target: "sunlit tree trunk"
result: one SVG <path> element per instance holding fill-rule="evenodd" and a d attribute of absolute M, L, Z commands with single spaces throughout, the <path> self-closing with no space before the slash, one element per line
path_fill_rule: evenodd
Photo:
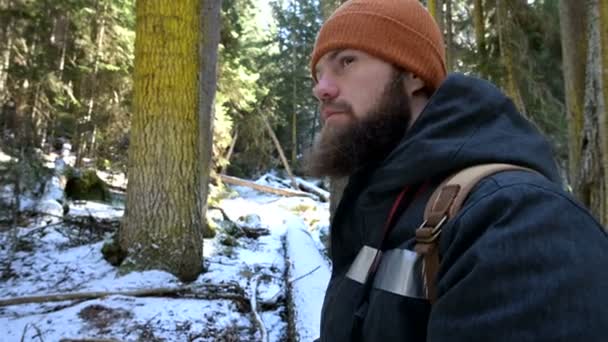
<path fill-rule="evenodd" d="M 507 5 L 507 0 L 496 0 L 497 12 L 497 23 L 498 27 L 501 62 L 505 71 L 505 80 L 503 86 L 507 94 L 513 101 L 518 109 L 522 114 L 526 115 L 526 110 L 524 102 L 517 83 L 515 72 L 513 53 L 513 47 L 511 43 L 512 36 L 511 33 L 511 23 L 509 13 L 509 9 Z"/>
<path fill-rule="evenodd" d="M 202 216 L 202 174 L 205 167 L 198 158 L 202 157 L 201 146 L 208 143 L 208 137 L 202 137 L 199 133 L 199 125 L 207 124 L 199 114 L 198 97 L 200 9 L 198 0 L 167 1 L 163 0 L 137 0 L 136 5 L 136 26 L 134 92 L 134 109 L 129 150 L 129 180 L 125 216 L 119 235 L 120 247 L 129 253 L 124 269 L 142 269 L 159 268 L 169 271 L 184 281 L 194 281 L 202 270 L 203 233 Z"/>

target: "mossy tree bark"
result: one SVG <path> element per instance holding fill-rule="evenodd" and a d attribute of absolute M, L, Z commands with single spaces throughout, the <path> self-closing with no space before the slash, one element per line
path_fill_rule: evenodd
<path fill-rule="evenodd" d="M 600 97 L 601 104 L 598 121 L 599 134 L 600 138 L 601 164 L 603 184 L 602 203 L 600 218 L 605 227 L 608 225 L 608 107 L 608 17 L 608 1 L 599 1 L 597 14 L 599 14 L 596 30 L 599 30 L 600 50 L 601 55 L 599 60 L 601 77 L 600 78 L 600 94 L 597 95 Z"/>
<path fill-rule="evenodd" d="M 560 0 L 560 13 L 566 101 L 568 115 L 569 145 L 569 179 L 576 197 L 588 207 L 605 227 L 608 222 L 608 178 L 606 174 L 608 170 L 608 129 L 606 107 L 608 92 L 605 88 L 608 81 L 608 2 L 595 0 L 587 0 L 583 3 L 573 0 Z"/>
<path fill-rule="evenodd" d="M 196 0 L 169 1 L 161 0 L 138 0 L 136 4 L 136 31 L 134 87 L 134 112 L 129 153 L 129 182 L 124 222 L 119 235 L 120 246 L 129 253 L 127 269 L 162 269 L 172 273 L 185 282 L 196 279 L 202 270 L 203 234 L 203 221 L 202 180 L 200 160 L 203 141 L 199 132 L 198 97 L 200 10 L 200 2 Z"/>
<path fill-rule="evenodd" d="M 608 211 L 607 198 L 608 190 L 606 174 L 607 159 L 606 152 L 606 114 L 604 80 L 605 60 L 602 43 L 602 27 L 599 0 L 587 0 L 586 14 L 587 18 L 587 36 L 588 46 L 587 51 L 584 102 L 584 118 L 582 135 L 580 165 L 574 188 L 576 193 L 605 226 L 608 222 Z"/>

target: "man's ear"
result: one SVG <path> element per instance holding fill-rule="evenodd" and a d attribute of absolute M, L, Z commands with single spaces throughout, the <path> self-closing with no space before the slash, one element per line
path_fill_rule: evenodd
<path fill-rule="evenodd" d="M 405 72 L 403 77 L 404 87 L 408 95 L 412 96 L 417 95 L 420 91 L 424 91 L 425 87 L 425 84 L 423 80 L 416 75 L 410 72 Z"/>

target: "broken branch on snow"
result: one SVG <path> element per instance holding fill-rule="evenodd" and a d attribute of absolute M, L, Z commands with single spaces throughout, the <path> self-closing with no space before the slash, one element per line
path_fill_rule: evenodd
<path fill-rule="evenodd" d="M 220 174 L 219 176 L 222 181 L 226 183 L 236 185 L 248 187 L 258 191 L 284 196 L 291 197 L 308 197 L 316 200 L 318 198 L 314 195 L 306 192 L 294 190 L 282 189 L 259 184 L 254 182 L 230 176 Z"/>
<path fill-rule="evenodd" d="M 234 301 L 240 312 L 248 312 L 251 310 L 250 303 L 243 289 L 237 284 L 230 283 L 217 285 L 213 284 L 205 284 L 194 287 L 160 288 L 145 289 L 128 291 L 89 292 L 56 294 L 49 295 L 21 297 L 5 299 L 0 300 L 0 307 L 14 305 L 34 303 L 40 303 L 55 302 L 73 300 L 88 300 L 117 295 L 135 297 L 160 297 L 189 298 L 211 300 L 225 299 Z"/>

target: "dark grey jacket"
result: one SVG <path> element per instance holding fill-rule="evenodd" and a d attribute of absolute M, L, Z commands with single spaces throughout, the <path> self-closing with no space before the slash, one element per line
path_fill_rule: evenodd
<path fill-rule="evenodd" d="M 398 146 L 382 163 L 361 169 L 352 176 L 332 223 L 331 236 L 333 269 L 323 306 L 320 341 L 351 341 L 354 315 L 359 307 L 363 285 L 355 270 L 370 248 L 379 248 L 382 228 L 395 198 L 404 187 L 430 182 L 431 186 L 403 212 L 388 239 L 386 249 L 393 258 L 384 259 L 383 280 L 372 288 L 362 322 L 360 340 L 367 341 L 588 341 L 608 341 L 608 239 L 601 226 L 571 195 L 563 191 L 550 146 L 534 127 L 517 112 L 512 103 L 493 86 L 485 81 L 455 74 L 450 76 L 433 96 L 423 113 Z M 467 166 L 495 162 L 518 164 L 538 171 L 541 175 L 528 172 L 508 171 L 486 178 L 474 189 L 457 217 L 444 226 L 440 241 L 441 267 L 438 274 L 438 300 L 433 307 L 420 295 L 414 275 L 400 279 L 396 275 L 418 269 L 417 261 L 412 261 L 415 229 L 421 224 L 424 206 L 434 187 L 448 175 Z"/>

